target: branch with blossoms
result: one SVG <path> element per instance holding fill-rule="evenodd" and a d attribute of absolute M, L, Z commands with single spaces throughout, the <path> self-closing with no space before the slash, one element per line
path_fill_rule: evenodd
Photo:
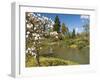
<path fill-rule="evenodd" d="M 34 56 L 34 57 L 36 61 L 36 63 L 39 67 L 40 65 L 39 55 L 41 48 L 42 50 L 41 41 L 44 40 L 45 36 L 43 36 L 47 33 L 45 32 L 49 32 L 48 31 L 53 29 L 53 26 L 54 22 L 50 19 L 46 17 L 42 16 L 39 14 L 28 12 L 26 12 L 26 54 L 32 54 L 30 55 Z"/>

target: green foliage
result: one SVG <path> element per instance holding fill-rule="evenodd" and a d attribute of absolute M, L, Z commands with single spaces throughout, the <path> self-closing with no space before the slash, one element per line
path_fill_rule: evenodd
<path fill-rule="evenodd" d="M 57 16 L 56 15 L 55 19 L 54 23 L 55 22 L 53 30 L 58 32 L 59 34 L 60 30 L 60 26 L 61 28 L 59 17 Z"/>
<path fill-rule="evenodd" d="M 72 34 L 72 38 L 76 37 L 75 36 L 75 29 L 73 29 Z"/>
<path fill-rule="evenodd" d="M 39 65 L 44 66 L 52 66 L 65 65 L 73 65 L 78 64 L 78 63 L 68 60 L 58 59 L 60 58 L 48 57 L 40 57 L 40 62 L 41 64 Z M 26 67 L 36 67 L 37 66 L 35 62 L 33 55 L 32 57 L 30 57 L 28 61 L 26 63 Z M 26 56 L 26 58 L 27 58 L 27 57 Z"/>
<path fill-rule="evenodd" d="M 67 39 L 66 42 L 67 47 L 74 48 L 82 49 L 82 48 L 90 46 L 89 45 L 89 39 L 86 37 L 76 37 L 78 38 L 71 39 Z"/>
<path fill-rule="evenodd" d="M 86 37 L 82 37 L 84 38 L 80 38 L 76 40 L 76 44 L 77 44 L 79 49 L 81 49 L 85 47 L 89 47 L 89 39 Z"/>

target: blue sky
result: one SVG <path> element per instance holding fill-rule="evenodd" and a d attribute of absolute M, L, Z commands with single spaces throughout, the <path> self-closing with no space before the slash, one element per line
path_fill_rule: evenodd
<path fill-rule="evenodd" d="M 42 17 L 43 16 L 50 18 L 54 21 L 56 15 L 57 16 L 58 16 L 61 23 L 61 24 L 64 23 L 65 23 L 65 24 L 69 29 L 69 31 L 72 31 L 74 28 L 78 33 L 83 31 L 82 25 L 83 26 L 87 21 L 89 24 L 89 16 L 87 15 L 73 14 L 62 14 L 48 13 L 40 13 Z"/>

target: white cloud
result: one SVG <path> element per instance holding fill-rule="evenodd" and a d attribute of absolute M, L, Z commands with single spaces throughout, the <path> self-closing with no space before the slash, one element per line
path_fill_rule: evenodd
<path fill-rule="evenodd" d="M 87 15 L 81 15 L 80 18 L 83 19 L 89 19 L 89 16 Z"/>

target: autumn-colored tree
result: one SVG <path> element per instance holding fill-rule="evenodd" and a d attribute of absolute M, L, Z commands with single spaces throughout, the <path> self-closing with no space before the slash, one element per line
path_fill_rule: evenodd
<path fill-rule="evenodd" d="M 62 23 L 62 26 L 61 31 L 63 34 L 67 34 L 69 31 L 67 25 L 66 27 L 64 23 Z"/>

